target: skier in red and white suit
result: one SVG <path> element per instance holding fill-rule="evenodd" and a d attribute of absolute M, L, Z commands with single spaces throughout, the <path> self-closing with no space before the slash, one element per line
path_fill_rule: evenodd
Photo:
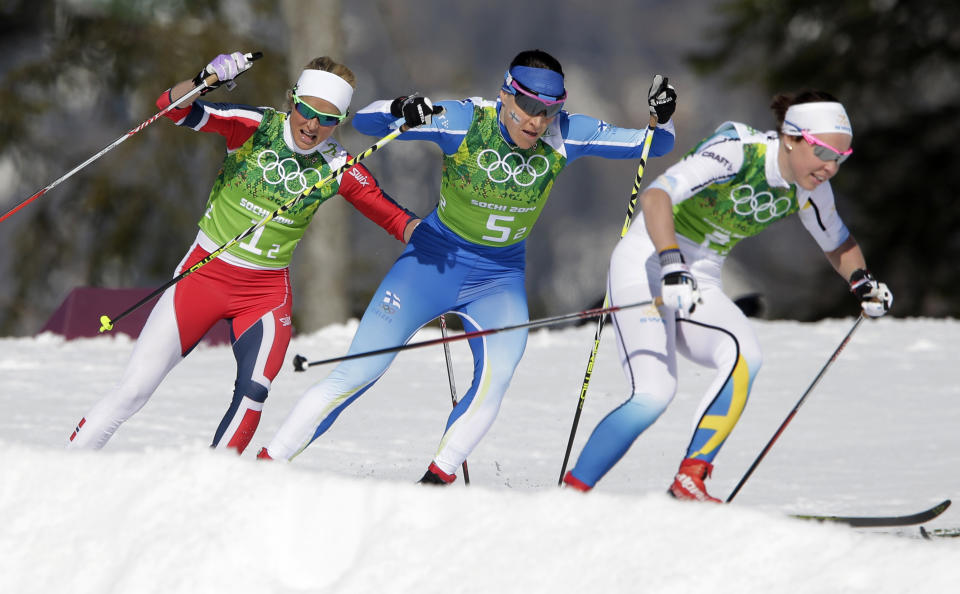
<path fill-rule="evenodd" d="M 362 164 L 354 166 L 261 228 L 163 293 L 144 327 L 120 383 L 81 419 L 69 439 L 69 447 L 96 449 L 103 447 L 118 427 L 146 403 L 168 372 L 182 360 L 216 322 L 224 318 L 230 322 L 232 347 L 238 365 L 233 399 L 214 435 L 212 445 L 244 450 L 257 428 L 270 385 L 280 369 L 291 335 L 292 300 L 289 267 L 293 251 L 320 204 L 339 193 L 360 211 L 399 240 L 406 241 L 420 220 L 389 198 Z M 283 204 L 331 174 L 351 157 L 330 135 L 346 116 L 356 79 L 350 69 L 324 56 L 310 62 L 289 94 L 287 113 L 268 108 L 197 101 L 167 113 L 177 125 L 224 136 L 227 154 L 200 221 L 197 237 L 176 270 L 176 275 L 209 255 Z M 222 84 L 250 66 L 244 53 L 220 54 L 193 80 L 180 82 L 159 98 L 156 105 L 163 109 L 191 90 L 203 78 L 215 73 Z"/>

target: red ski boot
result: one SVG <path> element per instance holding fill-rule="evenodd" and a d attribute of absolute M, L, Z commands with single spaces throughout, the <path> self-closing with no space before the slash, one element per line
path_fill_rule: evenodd
<path fill-rule="evenodd" d="M 711 475 L 713 467 L 712 463 L 691 458 L 683 460 L 672 484 L 668 490 L 668 494 L 679 500 L 686 500 L 707 502 L 722 503 L 722 501 L 709 495 L 703 480 Z"/>
<path fill-rule="evenodd" d="M 445 486 L 453 483 L 456 479 L 456 475 L 446 473 L 437 466 L 437 464 L 432 462 L 423 477 L 418 482 L 418 484 L 437 486 Z"/>

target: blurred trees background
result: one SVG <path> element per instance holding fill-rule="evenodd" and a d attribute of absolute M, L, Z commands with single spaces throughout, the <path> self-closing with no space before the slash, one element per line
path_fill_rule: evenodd
<path fill-rule="evenodd" d="M 282 21 L 271 15 L 273 2 L 249 3 L 250 15 L 237 14 L 217 0 L 194 2 L 62 2 L 24 0 L 0 4 L 4 61 L 0 91 L 0 208 L 5 212 L 159 111 L 153 103 L 162 92 L 180 80 L 193 77 L 209 59 L 228 48 L 257 48 L 268 54 L 285 52 Z M 0 294 L 0 335 L 36 332 L 73 287 L 87 285 L 111 287 L 151 287 L 169 279 L 197 232 L 196 224 L 225 152 L 222 138 L 179 130 L 163 117 L 0 224 L 3 288 Z M 240 101 L 282 105 L 288 77 L 286 70 L 262 66 L 247 72 L 233 94 Z M 262 24 L 255 30 L 242 24 L 248 18 Z M 219 90 L 217 100 L 228 100 Z"/>
<path fill-rule="evenodd" d="M 721 73 L 729 84 L 757 84 L 770 93 L 809 85 L 831 91 L 843 101 L 853 123 L 855 152 L 831 183 L 841 199 L 841 214 L 866 252 L 870 269 L 891 286 L 895 297 L 894 312 L 901 316 L 958 316 L 959 311 L 957 263 L 960 258 L 960 208 L 954 202 L 951 173 L 960 163 L 960 17 L 960 3 L 947 1 L 852 0 L 841 3 L 829 0 L 733 0 L 720 6 L 721 23 L 709 33 L 710 48 L 693 54 L 691 62 L 698 73 Z M 843 309 L 834 299 L 816 301 L 813 309 L 801 317 L 837 316 Z M 829 286 L 834 279 L 827 269 L 816 286 Z"/>
<path fill-rule="evenodd" d="M 654 72 L 669 75 L 679 92 L 677 147 L 672 155 L 650 161 L 644 180 L 648 182 L 722 121 L 733 119 L 767 130 L 774 124 L 766 105 L 775 92 L 821 87 L 841 97 L 853 119 L 855 153 L 833 182 L 840 212 L 865 249 L 871 269 L 894 289 L 896 316 L 957 316 L 960 312 L 952 269 L 960 251 L 959 209 L 953 208 L 947 176 L 958 161 L 960 7 L 947 1 L 854 0 L 842 3 L 819 0 L 614 0 L 600 5 L 586 0 L 470 3 L 376 1 L 158 0 L 6 0 L 0 6 L 0 152 L 0 213 L 8 210 L 155 113 L 154 99 L 167 87 L 194 74 L 218 52 L 262 50 L 266 56 L 241 78 L 235 91 L 217 90 L 210 100 L 283 107 L 286 90 L 308 59 L 326 53 L 352 67 L 360 80 L 353 107 L 417 90 L 436 98 L 494 97 L 508 61 L 520 50 L 540 46 L 559 57 L 567 74 L 570 109 L 636 128 L 645 122 L 645 91 Z M 74 286 L 155 287 L 167 279 L 197 232 L 195 227 L 223 156 L 222 139 L 178 129 L 165 119 L 156 122 L 0 225 L 0 335 L 32 334 Z M 615 245 L 637 163 L 583 159 L 565 171 L 528 246 L 528 292 L 534 317 L 584 308 L 602 297 L 608 256 Z M 346 206 L 330 202 L 321 209 L 294 263 L 297 330 L 304 331 L 360 313 L 401 246 Z M 856 314 L 856 304 L 797 221 L 789 220 L 737 247 L 729 262 L 728 293 L 762 292 L 768 317 L 805 320 Z M 438 199 L 439 150 L 425 143 L 398 143 L 366 162 L 392 197 L 425 216 Z M 375 141 L 344 126 L 337 134 L 354 153 Z"/>

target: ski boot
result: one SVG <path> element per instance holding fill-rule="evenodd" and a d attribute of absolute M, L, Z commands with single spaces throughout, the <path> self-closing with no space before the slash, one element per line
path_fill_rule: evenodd
<path fill-rule="evenodd" d="M 677 499 L 682 500 L 722 503 L 722 501 L 709 495 L 703 480 L 711 475 L 713 467 L 712 463 L 692 458 L 686 458 L 682 462 L 673 482 L 668 490 L 668 494 Z"/>
<path fill-rule="evenodd" d="M 591 487 L 582 481 L 576 478 L 572 473 L 572 471 L 568 471 L 563 478 L 563 482 L 566 488 L 570 488 L 582 492 L 587 492 L 591 490 Z"/>
<path fill-rule="evenodd" d="M 423 476 L 418 482 L 418 484 L 437 486 L 446 486 L 452 483 L 456 480 L 456 475 L 446 473 L 439 468 L 436 464 L 432 462 Z"/>

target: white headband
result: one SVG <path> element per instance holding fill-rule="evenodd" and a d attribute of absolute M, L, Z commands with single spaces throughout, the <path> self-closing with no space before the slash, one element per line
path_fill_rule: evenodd
<path fill-rule="evenodd" d="M 301 74 L 294 88 L 295 92 L 298 96 L 309 96 L 321 98 L 333 104 L 339 110 L 340 114 L 346 114 L 351 100 L 354 89 L 347 81 L 333 73 L 327 71 L 312 69 L 306 69 Z"/>
<path fill-rule="evenodd" d="M 826 133 L 841 133 L 853 136 L 851 123 L 843 106 L 840 102 L 811 102 L 792 105 L 787 109 L 782 129 L 783 133 L 792 136 L 800 136 L 803 129 L 811 134 Z"/>

